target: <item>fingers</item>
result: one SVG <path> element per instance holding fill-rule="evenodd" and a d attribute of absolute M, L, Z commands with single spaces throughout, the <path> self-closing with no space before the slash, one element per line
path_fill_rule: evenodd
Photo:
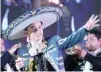
<path fill-rule="evenodd" d="M 92 20 L 95 21 L 98 17 L 98 15 L 97 15 L 93 17 Z"/>
<path fill-rule="evenodd" d="M 96 27 L 97 22 L 101 21 L 100 20 L 99 18 L 98 20 L 98 15 L 94 16 L 93 14 L 85 25 L 85 27 L 88 31 L 95 27 Z M 97 26 L 99 26 L 98 24 Z"/>
<path fill-rule="evenodd" d="M 14 45 L 7 51 L 11 54 L 13 54 L 17 49 L 21 47 L 21 45 L 17 44 Z"/>
<path fill-rule="evenodd" d="M 20 57 L 19 56 L 15 62 L 16 62 L 16 68 L 19 69 L 23 67 L 24 66 L 24 62 L 23 58 Z"/>
<path fill-rule="evenodd" d="M 100 24 L 97 24 L 93 27 L 97 27 L 101 25 Z"/>
<path fill-rule="evenodd" d="M 23 65 L 16 65 L 17 67 L 17 69 L 19 69 L 23 67 Z"/>
<path fill-rule="evenodd" d="M 98 20 L 98 15 L 97 15 L 91 20 L 93 20 L 95 24 L 101 20 L 99 18 Z"/>
<path fill-rule="evenodd" d="M 11 47 L 13 48 L 20 48 L 21 46 L 21 44 L 16 44 Z"/>
<path fill-rule="evenodd" d="M 90 18 L 90 21 L 93 21 L 95 24 L 101 20 L 99 18 L 98 20 L 98 15 L 94 16 L 93 14 Z"/>
<path fill-rule="evenodd" d="M 16 65 L 21 66 L 19 65 L 24 66 L 24 62 L 20 62 L 22 61 L 18 62 L 17 61 Z"/>
<path fill-rule="evenodd" d="M 78 44 L 77 46 L 76 44 L 75 49 L 81 49 L 81 48 Z"/>
<path fill-rule="evenodd" d="M 94 22 L 96 23 L 100 21 L 101 20 L 99 19 Z"/>
<path fill-rule="evenodd" d="M 21 46 L 21 44 L 17 44 L 18 48 L 22 47 Z"/>
<path fill-rule="evenodd" d="M 18 70 L 23 67 L 24 67 L 24 64 L 16 64 L 16 66 L 17 70 Z"/>
<path fill-rule="evenodd" d="M 94 20 L 95 21 L 98 17 L 98 15 L 94 16 L 96 15 L 92 15 L 90 18 L 90 20 Z"/>
<path fill-rule="evenodd" d="M 94 16 L 93 14 L 90 18 L 91 21 L 94 17 Z"/>
<path fill-rule="evenodd" d="M 20 44 L 16 44 L 16 47 L 19 48 L 21 47 L 21 42 Z"/>
<path fill-rule="evenodd" d="M 16 64 L 23 64 L 24 62 L 23 58 L 19 57 L 18 57 L 16 61 L 15 60 Z"/>

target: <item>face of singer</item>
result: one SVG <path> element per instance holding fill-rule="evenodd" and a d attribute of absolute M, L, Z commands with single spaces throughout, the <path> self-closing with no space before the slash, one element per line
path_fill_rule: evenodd
<path fill-rule="evenodd" d="M 5 51 L 4 42 L 4 41 L 1 37 L 0 40 L 0 53 L 4 52 Z"/>
<path fill-rule="evenodd" d="M 25 30 L 26 35 L 30 37 L 30 40 L 35 41 L 42 41 L 43 35 L 43 31 L 42 24 L 39 20 L 39 22 L 35 22 L 28 26 Z"/>
<path fill-rule="evenodd" d="M 101 38 L 98 39 L 94 34 L 88 34 L 86 44 L 86 48 L 87 46 L 88 50 L 93 51 L 98 50 L 96 49 L 101 48 Z"/>

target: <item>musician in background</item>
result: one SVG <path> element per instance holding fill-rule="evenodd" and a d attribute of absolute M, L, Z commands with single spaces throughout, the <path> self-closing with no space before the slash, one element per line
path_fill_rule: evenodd
<path fill-rule="evenodd" d="M 8 13 L 7 17 L 8 21 L 8 25 L 15 19 L 19 16 L 25 12 L 26 12 L 32 9 L 32 0 L 1 0 L 1 24 L 2 22 L 4 17 L 7 12 L 6 12 L 8 8 Z"/>
<path fill-rule="evenodd" d="M 89 51 L 87 51 L 83 49 L 78 49 L 78 56 L 83 59 L 84 62 L 85 60 L 84 66 L 85 67 L 81 66 L 83 69 L 83 71 L 89 71 L 87 70 L 92 71 L 101 71 L 101 31 L 100 27 L 98 27 L 93 29 L 92 29 L 88 35 L 87 37 L 86 46 L 88 50 Z"/>
<path fill-rule="evenodd" d="M 10 72 L 14 70 L 17 71 L 16 67 L 15 66 L 15 61 L 13 55 L 15 51 L 19 48 L 20 48 L 21 45 L 17 44 L 13 45 L 8 51 L 5 50 L 4 41 L 1 37 L 0 39 L 0 51 L 1 65 L 1 71 L 9 71 L 7 72 L 11 71 Z M 13 69 L 12 70 L 12 68 L 13 68 Z"/>
<path fill-rule="evenodd" d="M 93 71 L 101 71 L 101 31 L 100 27 L 97 27 L 93 28 L 90 32 L 87 37 L 86 46 L 87 50 L 81 48 L 83 47 L 78 45 L 76 46 L 75 47 L 75 52 L 73 52 L 77 54 L 75 56 L 73 55 L 69 55 L 72 59 L 71 58 L 72 65 L 71 63 L 67 66 L 75 67 L 71 69 L 75 71 L 86 71 L 84 72 Z M 69 59 L 69 61 L 66 63 L 70 62 L 70 60 L 69 56 L 67 59 Z M 68 70 L 70 70 L 69 68 Z"/>

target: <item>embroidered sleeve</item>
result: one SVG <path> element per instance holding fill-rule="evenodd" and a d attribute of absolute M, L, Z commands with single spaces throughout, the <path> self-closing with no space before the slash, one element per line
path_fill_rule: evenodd
<path fill-rule="evenodd" d="M 61 49 L 65 49 L 69 48 L 83 40 L 83 39 L 85 36 L 86 35 L 89 33 L 84 29 L 86 28 L 81 27 L 83 28 L 81 28 L 77 31 L 71 34 L 70 36 L 59 40 L 58 43 Z"/>

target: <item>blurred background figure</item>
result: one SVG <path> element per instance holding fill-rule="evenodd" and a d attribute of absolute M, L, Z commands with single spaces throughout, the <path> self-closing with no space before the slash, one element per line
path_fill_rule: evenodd
<path fill-rule="evenodd" d="M 1 28 L 2 30 L 1 31 L 7 30 L 6 29 L 11 22 L 19 16 L 28 11 L 32 9 L 32 3 L 33 5 L 32 0 L 1 0 Z M 19 39 L 15 40 L 11 40 L 13 41 L 5 40 L 5 45 L 6 49 L 9 49 L 13 44 L 17 43 Z"/>
<path fill-rule="evenodd" d="M 0 52 L 1 53 L 0 56 L 1 54 L 0 58 L 1 57 L 5 50 L 4 43 L 4 41 L 1 37 L 0 40 Z"/>
<path fill-rule="evenodd" d="M 14 45 L 7 51 L 6 51 L 4 43 L 4 41 L 1 37 L 0 39 L 0 51 L 1 65 L 1 71 L 13 72 L 13 70 L 16 71 L 17 71 L 17 70 L 15 66 L 15 57 L 14 59 L 13 55 L 17 49 L 22 45 L 18 44 L 20 45 L 16 44 Z"/>
<path fill-rule="evenodd" d="M 10 23 L 16 18 L 20 15 L 27 11 L 31 10 L 32 8 L 31 0 L 1 0 L 1 21 L 3 28 L 4 31 L 6 29 L 5 26 L 7 27 L 9 24 Z"/>
<path fill-rule="evenodd" d="M 99 0 L 63 0 L 64 5 L 66 5 L 66 6 L 69 10 L 72 17 L 71 18 L 71 25 L 72 31 L 76 31 L 79 27 L 83 26 L 89 17 L 93 14 L 98 14 L 101 8 L 101 1 Z"/>
<path fill-rule="evenodd" d="M 69 52 L 69 53 L 66 51 L 68 55 L 69 54 L 67 57 L 67 59 L 68 60 L 64 61 L 68 63 L 67 67 L 66 65 L 67 70 L 78 71 L 85 71 L 83 72 L 92 71 L 101 71 L 101 62 L 100 64 L 101 58 L 101 31 L 100 27 L 95 27 L 97 28 L 93 28 L 90 32 L 87 37 L 86 44 L 87 45 L 85 45 L 87 49 L 83 49 L 82 46 L 77 45 L 70 51 Z"/>

